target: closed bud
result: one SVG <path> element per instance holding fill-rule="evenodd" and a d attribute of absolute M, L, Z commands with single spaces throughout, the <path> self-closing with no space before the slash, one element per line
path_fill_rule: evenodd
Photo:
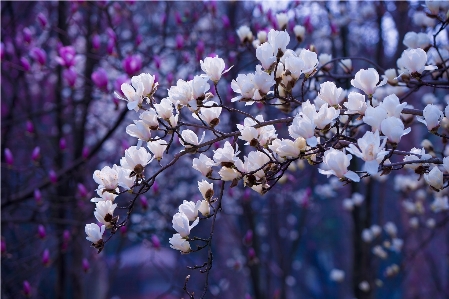
<path fill-rule="evenodd" d="M 82 263 L 82 268 L 85 273 L 86 273 L 90 270 L 90 266 L 89 261 L 85 258 L 83 258 Z"/>
<path fill-rule="evenodd" d="M 55 184 L 57 181 L 57 175 L 55 171 L 54 170 L 50 170 L 49 173 L 49 178 L 51 183 Z"/>
<path fill-rule="evenodd" d="M 4 155 L 6 164 L 9 166 L 13 165 L 14 159 L 12 152 L 11 153 L 10 149 L 6 148 L 4 151 Z"/>
<path fill-rule="evenodd" d="M 25 280 L 23 283 L 23 292 L 26 297 L 30 297 L 31 295 L 31 287 L 28 281 Z"/>
<path fill-rule="evenodd" d="M 161 247 L 161 243 L 159 239 L 156 235 L 152 235 L 151 238 L 151 243 L 153 247 L 153 248 L 158 249 L 162 248 Z"/>
<path fill-rule="evenodd" d="M 42 263 L 44 266 L 48 266 L 50 263 L 50 254 L 48 249 L 45 249 L 42 255 L 42 260 L 41 258 Z"/>
<path fill-rule="evenodd" d="M 30 134 L 33 134 L 34 132 L 34 127 L 33 123 L 29 120 L 27 120 L 26 125 L 26 132 Z"/>
<path fill-rule="evenodd" d="M 40 239 L 44 239 L 46 236 L 46 231 L 44 226 L 43 225 L 39 225 L 38 228 L 38 236 Z"/>
<path fill-rule="evenodd" d="M 34 148 L 32 152 L 31 158 L 33 162 L 37 162 L 40 158 L 40 147 L 38 146 Z"/>

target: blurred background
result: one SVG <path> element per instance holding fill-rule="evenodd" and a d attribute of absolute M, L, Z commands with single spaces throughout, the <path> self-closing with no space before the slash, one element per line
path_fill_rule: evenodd
<path fill-rule="evenodd" d="M 402 42 L 406 33 L 412 31 L 433 34 L 438 21 L 425 15 L 424 3 L 419 1 L 329 2 L 294 1 L 290 2 L 195 2 L 127 1 L 15 2 L 1 1 L 1 145 L 2 159 L 1 216 L 2 298 L 109 298 L 120 299 L 189 298 L 183 290 L 185 277 L 190 274 L 189 290 L 198 294 L 203 290 L 204 274 L 186 268 L 207 261 L 206 251 L 184 255 L 168 247 L 168 239 L 174 232 L 170 222 L 181 201 L 201 199 L 196 185 L 201 175 L 191 167 L 193 157 L 183 157 L 176 166 L 163 173 L 150 191 L 139 199 L 139 207 L 133 212 L 131 224 L 114 236 L 100 255 L 85 239 L 84 225 L 94 221 L 91 198 L 96 196 L 92 175 L 95 170 L 118 162 L 128 147 L 135 144 L 135 139 L 125 134 L 125 128 L 137 115 L 113 94 L 134 75 L 144 72 L 156 75 L 159 87 L 155 97 L 158 101 L 167 95 L 167 89 L 179 79 L 189 80 L 201 72 L 199 60 L 217 54 L 232 68 L 219 83 L 218 89 L 229 105 L 235 105 L 254 115 L 263 114 L 266 120 L 286 116 L 285 111 L 256 104 L 248 107 L 229 101 L 234 95 L 229 82 L 239 74 L 253 71 L 257 63 L 254 45 L 240 40 L 236 30 L 243 25 L 249 26 L 256 41 L 259 30 L 279 29 L 276 13 L 286 13 L 289 20 L 285 28 L 291 35 L 290 49 L 305 48 L 337 57 L 351 57 L 354 70 L 373 66 L 360 58 L 368 58 L 381 70 L 396 68 L 396 61 L 406 47 Z M 346 185 L 318 174 L 317 168 L 302 161 L 292 166 L 275 188 L 263 196 L 239 186 L 225 191 L 223 211 L 217 221 L 213 240 L 214 260 L 206 298 L 327 298 L 449 298 L 449 213 L 432 208 L 436 195 L 413 173 L 402 171 L 365 180 L 361 183 Z M 377 91 L 379 97 L 394 93 L 419 110 L 429 103 L 445 105 L 446 93 L 427 87 L 417 90 L 388 86 Z M 441 157 L 446 145 L 431 137 L 425 128 L 413 125 L 413 129 L 401 145 L 404 151 L 416 146 Z M 224 113 L 218 129 L 228 132 L 234 131 L 243 118 Z M 306 28 L 304 40 L 296 41 L 293 29 L 296 24 Z M 207 237 L 210 228 L 205 220 L 194 233 Z M 373 225 L 382 229 L 368 242 L 363 230 L 376 230 Z M 350 79 L 342 77 L 336 84 L 346 89 L 350 89 Z M 447 45 L 448 34 L 445 28 L 436 42 Z M 335 63 L 332 72 L 343 75 L 344 70 Z M 123 207 L 130 198 L 124 195 L 118 199 Z M 279 126 L 277 130 L 286 136 L 288 128 Z M 167 162 L 180 148 L 170 150 Z"/>

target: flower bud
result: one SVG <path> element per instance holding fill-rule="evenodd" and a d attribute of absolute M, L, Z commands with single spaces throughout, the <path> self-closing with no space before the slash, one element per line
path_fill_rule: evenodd
<path fill-rule="evenodd" d="M 159 239 L 156 235 L 152 235 L 151 238 L 151 243 L 153 247 L 153 248 L 158 249 L 162 248 L 161 247 L 161 244 Z"/>
<path fill-rule="evenodd" d="M 30 70 L 30 64 L 27 58 L 23 57 L 21 57 L 20 60 L 21 65 L 24 70 L 25 72 L 26 70 L 26 72 Z"/>
<path fill-rule="evenodd" d="M 85 186 L 81 183 L 78 183 L 77 186 L 78 192 L 80 196 L 84 198 L 87 197 L 88 193 L 88 191 Z"/>
<path fill-rule="evenodd" d="M 82 263 L 82 268 L 85 273 L 86 273 L 90 270 L 90 266 L 89 261 L 85 258 L 83 258 Z"/>
<path fill-rule="evenodd" d="M 63 152 L 67 147 L 66 139 L 63 136 L 59 141 L 59 147 Z"/>
<path fill-rule="evenodd" d="M 42 263 L 44 266 L 48 266 L 50 263 L 50 254 L 48 249 L 45 249 L 42 255 L 42 260 L 41 258 Z"/>
<path fill-rule="evenodd" d="M 95 72 L 92 73 L 91 78 L 94 83 L 99 89 L 103 90 L 107 90 L 108 80 L 107 72 L 102 68 L 98 68 Z"/>
<path fill-rule="evenodd" d="M 38 228 L 38 236 L 40 239 L 44 239 L 46 236 L 46 231 L 44 226 L 43 225 L 39 225 Z"/>
<path fill-rule="evenodd" d="M 145 196 L 143 195 L 142 194 L 139 198 L 140 202 L 141 205 L 143 210 L 146 211 L 148 208 L 148 202 Z"/>
<path fill-rule="evenodd" d="M 33 162 L 37 162 L 40 158 L 40 147 L 38 146 L 34 148 L 31 155 L 31 158 Z"/>
<path fill-rule="evenodd" d="M 42 197 L 41 193 L 39 189 L 35 189 L 34 192 L 34 196 L 35 200 L 38 205 L 42 204 Z"/>
<path fill-rule="evenodd" d="M 5 161 L 8 166 L 11 166 L 13 164 L 14 160 L 13 154 L 12 153 L 9 148 L 5 148 L 4 153 Z"/>
<path fill-rule="evenodd" d="M 49 173 L 49 178 L 51 183 L 55 184 L 57 181 L 57 175 L 55 171 L 54 170 L 50 170 Z"/>
<path fill-rule="evenodd" d="M 32 134 L 34 133 L 34 127 L 33 123 L 29 120 L 27 120 L 26 125 L 26 129 L 27 133 Z"/>
<path fill-rule="evenodd" d="M 28 281 L 25 280 L 23 283 L 23 293 L 24 293 L 26 297 L 30 297 L 31 293 L 31 287 Z"/>

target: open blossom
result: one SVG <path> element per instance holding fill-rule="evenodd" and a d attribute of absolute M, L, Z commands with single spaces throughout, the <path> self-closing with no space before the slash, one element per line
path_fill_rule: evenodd
<path fill-rule="evenodd" d="M 348 101 L 342 104 L 347 108 L 347 113 L 350 114 L 364 114 L 367 108 L 367 105 L 365 100 L 365 96 L 359 93 L 355 92 L 350 92 L 348 96 Z"/>
<path fill-rule="evenodd" d="M 368 95 L 372 95 L 378 87 L 385 85 L 387 81 L 386 79 L 379 83 L 379 75 L 377 71 L 373 68 L 370 68 L 366 69 L 362 69 L 358 71 L 355 75 L 355 79 L 351 79 L 351 85 L 363 91 Z"/>
<path fill-rule="evenodd" d="M 123 83 L 121 86 L 121 90 L 124 95 L 125 95 L 126 99 L 124 99 L 117 93 L 115 93 L 116 97 L 121 99 L 127 101 L 127 106 L 129 110 L 133 110 L 137 111 L 139 110 L 139 106 L 142 104 L 143 100 L 143 94 L 144 88 L 143 84 L 139 81 L 135 81 L 134 84 L 136 85 L 131 85 L 127 83 Z"/>
<path fill-rule="evenodd" d="M 184 200 L 182 204 L 179 207 L 179 212 L 182 213 L 187 216 L 188 220 L 190 221 L 194 221 L 198 216 L 198 208 L 199 204 L 195 204 L 194 202 Z"/>
<path fill-rule="evenodd" d="M 205 155 L 201 153 L 199 157 L 200 158 L 194 158 L 193 161 L 193 168 L 199 171 L 202 175 L 207 177 L 208 176 L 212 173 L 212 166 L 216 166 L 215 165 L 214 161 Z"/>
<path fill-rule="evenodd" d="M 403 160 L 404 162 L 422 160 L 427 160 L 432 158 L 431 154 L 426 154 L 424 148 L 420 149 L 416 148 L 412 148 L 410 151 L 411 155 L 406 155 Z M 411 164 L 405 164 L 404 166 L 405 168 L 414 170 L 419 167 L 423 163 L 413 163 Z"/>
<path fill-rule="evenodd" d="M 125 156 L 121 158 L 120 163 L 123 168 L 130 170 L 134 172 L 138 175 L 143 174 L 144 167 L 152 161 L 152 157 L 150 153 L 143 147 L 137 148 L 136 146 L 132 146 L 125 151 Z"/>
<path fill-rule="evenodd" d="M 186 106 L 191 99 L 192 101 L 192 86 L 189 80 L 188 82 L 187 82 L 181 79 L 180 78 L 177 82 L 176 86 L 172 86 L 168 91 L 168 95 L 173 104 L 178 105 Z"/>
<path fill-rule="evenodd" d="M 332 68 L 333 64 L 332 63 L 328 63 L 332 60 L 332 55 L 325 53 L 323 53 L 318 56 L 319 63 L 322 67 L 322 69 L 328 71 Z"/>
<path fill-rule="evenodd" d="M 214 193 L 213 188 L 213 184 L 211 183 L 209 183 L 205 180 L 203 180 L 198 182 L 198 187 L 202 195 L 205 200 L 210 200 L 212 197 Z"/>
<path fill-rule="evenodd" d="M 255 88 L 253 98 L 255 100 L 260 100 L 266 95 L 267 95 L 270 90 L 270 89 L 275 83 L 274 79 L 270 75 L 263 71 L 261 66 L 257 64 L 256 69 L 256 71 L 254 75 L 254 86 Z"/>
<path fill-rule="evenodd" d="M 318 58 L 316 53 L 312 51 L 306 49 L 302 49 L 300 55 L 299 53 L 299 57 L 303 62 L 302 71 L 306 76 L 307 77 L 313 74 L 315 71 L 318 64 Z"/>
<path fill-rule="evenodd" d="M 352 144 L 349 145 L 348 151 L 358 157 L 365 161 L 364 170 L 373 175 L 378 172 L 379 160 L 383 158 L 388 152 L 384 150 L 386 142 L 386 138 L 381 139 L 378 130 L 374 133 L 367 131 L 363 137 L 358 139 L 357 142 L 359 148 Z"/>
<path fill-rule="evenodd" d="M 385 97 L 383 101 L 381 102 L 379 106 L 385 109 L 387 113 L 387 117 L 389 117 L 393 116 L 399 118 L 401 115 L 402 110 L 407 106 L 407 102 L 400 103 L 399 98 L 394 94 L 392 94 L 386 97 Z"/>
<path fill-rule="evenodd" d="M 231 84 L 231 88 L 232 88 L 234 92 L 242 94 L 241 95 L 241 97 L 234 97 L 231 101 L 233 102 L 242 99 L 252 99 L 253 97 L 255 88 L 254 83 L 254 74 L 249 73 L 251 74 L 244 75 L 246 74 L 239 74 L 236 79 L 232 80 Z"/>
<path fill-rule="evenodd" d="M 192 86 L 192 98 L 195 99 L 201 98 L 205 97 L 206 92 L 208 92 L 210 88 L 209 82 L 207 77 L 198 76 L 194 76 L 193 80 L 190 81 Z"/>
<path fill-rule="evenodd" d="M 201 140 L 198 140 L 198 136 L 191 130 L 187 130 L 189 129 L 182 131 L 181 135 L 182 139 L 180 139 L 181 144 L 185 146 L 187 148 L 191 148 L 189 147 L 195 146 L 200 144 L 204 138 L 204 131 Z"/>
<path fill-rule="evenodd" d="M 328 125 L 332 123 L 332 121 L 336 119 L 340 114 L 340 110 L 336 109 L 333 107 L 329 107 L 327 103 L 320 107 L 318 112 L 315 114 L 313 119 L 318 129 L 323 129 Z"/>
<path fill-rule="evenodd" d="M 346 92 L 341 88 L 337 88 L 337 87 L 334 82 L 326 81 L 326 82 L 320 84 L 320 90 L 318 94 L 318 97 L 322 100 L 329 104 L 330 106 L 334 106 L 339 104 L 344 98 L 346 94 Z"/>
<path fill-rule="evenodd" d="M 210 214 L 210 205 L 208 201 L 207 200 L 197 201 L 198 211 L 204 216 L 209 216 Z"/>
<path fill-rule="evenodd" d="M 197 219 L 191 224 L 193 225 L 189 225 L 189 220 L 187 216 L 183 213 L 179 212 L 173 216 L 172 223 L 174 229 L 178 232 L 180 236 L 184 238 L 186 237 L 190 234 L 190 230 L 198 224 L 199 220 L 199 218 L 195 218 Z"/>
<path fill-rule="evenodd" d="M 212 101 L 207 102 L 202 105 L 205 106 L 200 108 L 200 113 L 199 115 L 193 114 L 193 117 L 197 119 L 201 119 L 202 120 L 212 127 L 215 127 L 219 122 L 219 118 L 222 111 L 222 107 L 213 107 L 216 103 Z"/>
<path fill-rule="evenodd" d="M 223 74 L 229 71 L 230 69 L 224 71 L 225 67 L 225 64 L 223 59 L 217 56 L 213 57 L 206 57 L 204 61 L 200 61 L 201 68 L 206 74 L 209 78 L 211 80 L 216 84 L 220 79 L 222 75 Z"/>
<path fill-rule="evenodd" d="M 172 238 L 169 238 L 170 247 L 176 250 L 178 250 L 182 252 L 182 253 L 186 253 L 190 252 L 191 248 L 190 247 L 190 243 L 179 234 L 174 234 Z"/>
<path fill-rule="evenodd" d="M 93 198 L 89 201 L 96 203 L 96 202 L 109 200 L 113 202 L 118 195 L 113 193 L 107 192 L 103 192 L 103 190 L 97 189 L 97 195 L 100 197 Z"/>
<path fill-rule="evenodd" d="M 126 169 L 120 166 L 114 165 L 114 167 L 117 171 L 119 180 L 119 186 L 125 189 L 125 190 L 129 190 L 134 186 L 135 182 L 135 180 L 133 176 L 132 175 L 132 170 L 128 169 Z"/>
<path fill-rule="evenodd" d="M 154 155 L 153 157 L 159 161 L 162 159 L 164 151 L 165 151 L 168 145 L 166 141 L 162 139 L 159 139 L 154 141 L 148 142 L 148 144 L 147 145 L 149 149 L 153 154 Z"/>
<path fill-rule="evenodd" d="M 143 112 L 139 115 L 139 118 L 152 130 L 157 130 L 159 126 L 158 118 L 157 115 L 156 111 L 152 108 L 149 109 Z"/>
<path fill-rule="evenodd" d="M 368 106 L 366 110 L 365 111 L 365 116 L 363 117 L 363 121 L 367 124 L 371 126 L 373 132 L 380 129 L 381 124 L 383 120 L 387 118 L 387 112 L 383 107 L 379 106 L 376 107 Z"/>
<path fill-rule="evenodd" d="M 134 120 L 134 124 L 131 124 L 126 127 L 126 133 L 131 136 L 139 139 L 143 141 L 149 141 L 151 138 L 151 130 L 145 122 L 141 120 Z"/>
<path fill-rule="evenodd" d="M 259 179 L 261 179 L 265 177 L 265 173 L 263 169 L 262 168 L 266 166 L 270 161 L 270 158 L 265 154 L 259 151 L 251 151 L 245 158 L 245 160 L 244 167 L 247 172 L 251 172 L 255 171 L 254 176 Z"/>
<path fill-rule="evenodd" d="M 254 143 L 256 142 L 263 146 L 270 142 L 271 140 L 276 138 L 276 131 L 273 125 L 269 125 L 258 128 L 253 127 L 258 124 L 256 121 L 251 118 L 247 117 L 244 121 L 244 125 L 237 124 L 237 127 L 241 133 L 240 139 L 247 141 L 247 144 L 255 145 Z M 263 115 L 256 115 L 256 120 L 260 123 L 264 123 Z"/>
<path fill-rule="evenodd" d="M 86 224 L 85 227 L 85 232 L 87 236 L 86 239 L 94 244 L 98 243 L 98 241 L 102 240 L 104 232 L 105 232 L 105 225 L 102 225 L 101 227 L 94 223 L 90 223 L 92 224 Z"/>
<path fill-rule="evenodd" d="M 276 57 L 274 52 L 273 51 L 273 47 L 268 43 L 264 43 L 256 48 L 256 55 L 257 59 L 261 62 L 263 68 L 266 70 L 270 69 L 275 63 L 276 61 Z"/>
<path fill-rule="evenodd" d="M 352 64 L 352 60 L 350 59 L 342 59 L 339 64 L 341 68 L 342 68 L 344 72 L 349 74 L 350 73 L 352 72 L 353 68 Z"/>
<path fill-rule="evenodd" d="M 428 129 L 428 130 L 432 130 L 438 127 L 440 122 L 443 117 L 443 112 L 435 105 L 429 104 L 424 108 L 423 113 L 423 117 L 417 117 L 417 120 L 426 125 Z"/>
<path fill-rule="evenodd" d="M 416 49 L 410 49 L 404 50 L 402 54 L 400 59 L 400 63 L 406 70 L 410 74 L 417 73 L 421 74 L 425 70 L 433 70 L 437 68 L 434 66 L 426 66 L 427 58 L 427 54 L 421 47 Z"/>
<path fill-rule="evenodd" d="M 334 175 L 340 178 L 345 177 L 355 182 L 360 182 L 360 177 L 356 173 L 347 169 L 349 165 L 352 158 L 351 154 L 345 154 L 344 152 L 331 148 L 324 153 L 324 157 L 323 161 L 325 165 L 330 169 L 328 170 L 318 169 L 321 174 L 330 175 Z"/>
<path fill-rule="evenodd" d="M 443 185 L 444 185 L 443 174 L 444 173 L 439 170 L 438 166 L 434 166 L 430 172 L 425 174 L 424 173 L 424 178 L 427 183 L 434 188 L 438 190 L 442 189 Z"/>
<path fill-rule="evenodd" d="M 431 42 L 429 36 L 425 33 L 407 32 L 404 37 L 403 44 L 409 48 L 413 48 L 414 49 L 418 48 L 425 49 L 429 47 Z"/>
<path fill-rule="evenodd" d="M 106 166 L 100 171 L 101 170 L 96 170 L 93 175 L 93 178 L 98 185 L 99 183 L 99 189 L 114 190 L 117 188 L 118 184 L 118 174 L 116 170 L 108 166 Z"/>
<path fill-rule="evenodd" d="M 133 86 L 137 86 L 140 82 L 143 86 L 143 95 L 146 96 L 150 96 L 156 91 L 158 84 L 155 80 L 155 76 L 148 73 L 143 73 L 137 76 L 133 76 L 131 80 Z"/>
<path fill-rule="evenodd" d="M 411 131 L 411 128 L 404 129 L 404 125 L 402 121 L 398 118 L 394 117 L 389 117 L 385 119 L 384 119 L 381 124 L 381 130 L 384 135 L 388 137 L 388 140 L 394 143 L 399 143 L 401 137 L 407 134 Z"/>
<path fill-rule="evenodd" d="M 288 33 L 284 31 L 277 31 L 273 29 L 271 29 L 268 34 L 268 42 L 273 48 L 273 52 L 277 55 L 278 52 L 284 53 L 288 44 L 290 41 L 290 37 Z"/>
<path fill-rule="evenodd" d="M 313 147 L 317 145 L 317 139 L 315 135 L 315 130 L 316 126 L 313 120 L 309 119 L 307 116 L 300 114 L 296 115 L 294 119 L 292 124 L 288 127 L 289 135 L 295 139 L 299 137 L 306 139 L 308 145 Z"/>
<path fill-rule="evenodd" d="M 159 104 L 154 104 L 155 109 L 159 117 L 163 119 L 167 120 L 172 116 L 173 110 L 173 106 L 172 101 L 168 98 L 163 98 Z"/>
<path fill-rule="evenodd" d="M 114 211 L 117 206 L 117 204 L 113 204 L 112 201 L 107 200 L 109 201 L 100 201 L 96 203 L 96 207 L 94 213 L 94 215 L 99 222 L 102 223 L 108 228 L 112 227 L 113 223 L 113 221 L 117 219 L 116 218 L 114 219 L 113 215 Z"/>
<path fill-rule="evenodd" d="M 240 41 L 243 43 L 247 42 L 251 42 L 253 38 L 253 35 L 249 27 L 245 25 L 239 27 L 236 32 L 239 37 Z"/>
<path fill-rule="evenodd" d="M 387 79 L 387 83 L 388 83 L 391 85 L 397 85 L 398 82 L 397 77 L 398 76 L 396 70 L 397 69 L 391 68 L 384 71 L 386 72 L 381 76 L 385 79 L 383 80 Z"/>
<path fill-rule="evenodd" d="M 224 148 L 218 148 L 218 149 L 214 151 L 213 159 L 217 164 L 221 164 L 223 166 L 231 167 L 238 158 L 236 157 L 239 153 L 237 145 L 235 151 L 231 144 L 227 141 L 226 141 L 223 147 Z"/>
<path fill-rule="evenodd" d="M 293 31 L 298 41 L 298 42 L 302 42 L 304 40 L 305 36 L 305 27 L 300 25 L 295 25 L 293 29 Z"/>
<path fill-rule="evenodd" d="M 303 137 L 299 137 L 295 140 L 285 139 L 279 140 L 278 139 L 279 143 L 276 147 L 274 147 L 270 145 L 269 148 L 275 152 L 281 157 L 290 158 L 295 158 L 299 157 L 300 153 L 306 149 L 306 141 Z"/>

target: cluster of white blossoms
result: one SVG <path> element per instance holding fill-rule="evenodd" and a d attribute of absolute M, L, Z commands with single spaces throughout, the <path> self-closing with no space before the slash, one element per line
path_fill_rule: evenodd
<path fill-rule="evenodd" d="M 426 183 L 437 191 L 445 188 L 444 173 L 449 174 L 449 157 L 439 159 L 420 149 L 401 151 L 401 162 L 391 163 L 402 137 L 410 133 L 414 115 L 432 133 L 437 135 L 441 121 L 449 116 L 449 105 L 443 112 L 438 105 L 429 104 L 422 110 L 414 109 L 386 87 L 406 87 L 409 82 L 417 82 L 434 71 L 439 72 L 439 63 L 434 59 L 435 67 L 426 52 L 431 45 L 429 38 L 412 32 L 406 35 L 404 42 L 408 47 L 397 62 L 398 68 L 386 70 L 383 74 L 374 68 L 361 69 L 352 76 L 352 60 L 338 60 L 345 75 L 352 78 L 350 91 L 338 87 L 335 82 L 322 80 L 332 68 L 333 60 L 330 55 L 300 48 L 295 50 L 287 49 L 291 38 L 287 32 L 273 30 L 257 33 L 256 56 L 259 62 L 254 73 L 240 74 L 229 84 L 237 95 L 232 102 L 269 104 L 287 111 L 293 110 L 292 116 L 280 119 L 266 120 L 263 113 L 255 116 L 237 109 L 237 103 L 231 109 L 225 106 L 218 92 L 218 84 L 226 70 L 225 61 L 217 56 L 204 58 L 200 63 L 203 73 L 188 81 L 180 79 L 167 92 L 167 97 L 158 100 L 154 97 L 158 86 L 154 76 L 146 73 L 133 77 L 130 84 L 120 86 L 129 110 L 135 110 L 139 115 L 126 129 L 126 133 L 137 139 L 137 146 L 131 146 L 117 165 L 95 171 L 94 179 L 98 184 L 98 197 L 91 200 L 96 204 L 95 217 L 101 225 L 91 224 L 86 225 L 87 238 L 101 251 L 105 229 L 115 230 L 127 222 L 119 223 L 114 211 L 117 206 L 114 201 L 120 193 L 129 190 L 137 196 L 148 190 L 155 181 L 157 174 L 175 164 L 179 156 L 164 164 L 164 153 L 168 154 L 175 139 L 184 147 L 178 155 L 200 155 L 192 159 L 192 167 L 206 178 L 235 186 L 240 182 L 261 194 L 265 194 L 279 181 L 292 162 L 303 160 L 320 167 L 319 173 L 348 182 L 357 182 L 366 177 L 387 173 L 399 165 L 422 175 Z M 213 184 L 204 180 L 197 183 L 203 199 L 197 202 L 184 201 L 171 221 L 176 232 L 170 240 L 171 247 L 184 253 L 192 251 L 190 242 L 198 239 L 190 237 L 191 230 L 200 221 L 199 212 L 206 218 L 216 213 Z M 228 113 L 238 113 L 245 116 L 242 124 L 236 124 L 237 130 L 225 133 L 216 129 L 224 110 Z M 253 35 L 249 27 L 243 26 L 237 31 L 242 43 L 253 42 Z M 155 158 L 162 169 L 149 178 L 145 171 Z M 347 199 L 343 205 L 349 210 L 363 203 L 363 197 Z M 354 169 L 349 166 L 354 156 L 364 161 L 362 169 Z M 380 234 L 379 230 L 372 228 L 364 233 L 366 241 Z M 304 28 L 294 27 L 298 40 L 304 40 Z M 305 83 L 312 81 L 317 88 L 303 92 Z M 237 138 L 245 141 L 245 148 L 239 152 Z M 448 204 L 436 202 L 435 210 L 445 209 Z M 285 16 L 279 16 L 280 29 L 285 25 Z M 284 125 L 285 130 L 277 132 L 275 124 Z M 210 92 L 211 84 L 215 87 L 215 95 Z M 211 145 L 217 146 L 212 154 Z M 288 130 L 288 135 L 278 137 Z M 294 96 L 299 89 L 301 96 Z M 186 122 L 190 117 L 195 123 Z"/>

